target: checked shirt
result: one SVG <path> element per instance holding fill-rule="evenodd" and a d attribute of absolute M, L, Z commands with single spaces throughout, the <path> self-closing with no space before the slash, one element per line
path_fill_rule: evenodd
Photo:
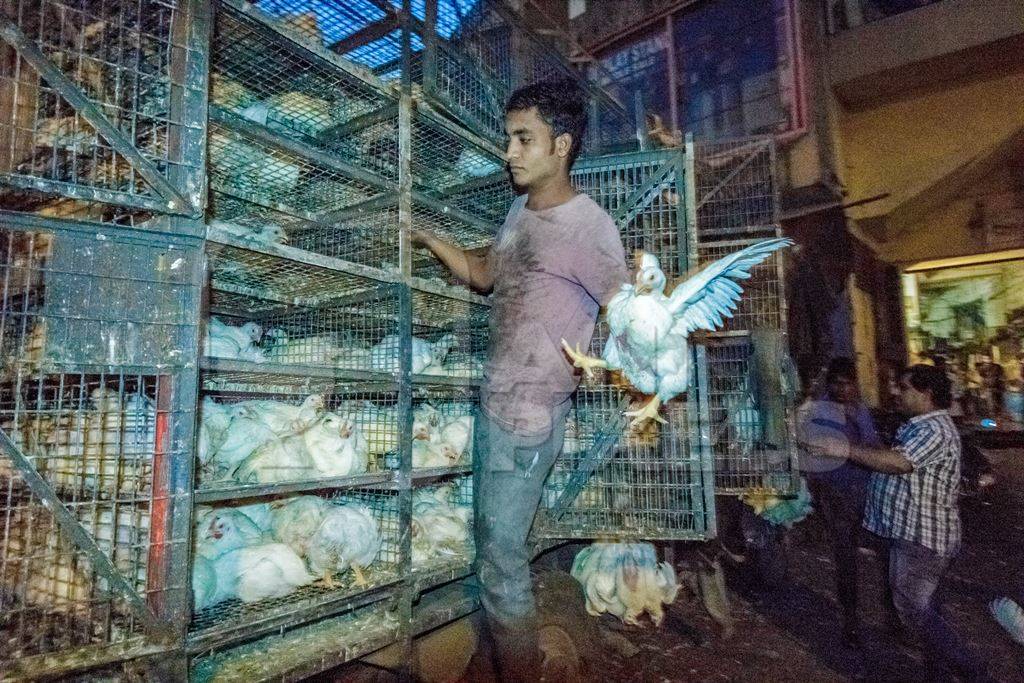
<path fill-rule="evenodd" d="M 865 512 L 864 527 L 882 537 L 906 540 L 929 548 L 941 556 L 952 556 L 958 551 L 961 538 L 961 528 L 958 505 L 961 448 L 959 435 L 947 411 L 939 410 L 912 418 L 897 431 L 895 446 L 913 466 L 913 472 L 901 475 L 872 472 Z"/>

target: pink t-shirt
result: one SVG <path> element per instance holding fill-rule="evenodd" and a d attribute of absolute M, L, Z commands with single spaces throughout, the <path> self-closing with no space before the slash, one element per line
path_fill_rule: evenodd
<path fill-rule="evenodd" d="M 544 435 L 551 429 L 552 416 L 565 405 L 580 379 L 561 348 L 561 339 L 586 350 L 590 342 L 600 306 L 606 304 L 628 277 L 624 251 L 616 225 L 603 209 L 583 193 L 561 205 L 536 212 L 525 207 L 526 195 L 515 199 L 490 251 L 494 283 L 490 324 L 490 345 L 481 397 L 484 412 L 504 429 L 522 436 Z"/>

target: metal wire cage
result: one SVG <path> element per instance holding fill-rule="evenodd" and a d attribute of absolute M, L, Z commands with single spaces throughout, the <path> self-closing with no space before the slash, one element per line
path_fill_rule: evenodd
<path fill-rule="evenodd" d="M 741 493 L 751 488 L 764 488 L 783 493 L 795 492 L 799 484 L 797 456 L 792 429 L 793 401 L 795 397 L 795 375 L 785 353 L 783 336 L 778 330 L 762 330 L 748 336 L 708 340 L 706 347 L 706 369 L 709 387 L 707 432 L 714 457 L 716 493 Z"/>
<path fill-rule="evenodd" d="M 201 191 L 185 182 L 202 166 L 201 146 L 202 124 L 191 119 L 186 105 L 204 102 L 204 78 L 178 83 L 177 95 L 170 86 L 176 75 L 198 59 L 198 47 L 190 34 L 194 8 L 191 4 L 145 0 L 46 2 L 19 1 L 8 4 L 1 19 L 5 41 L 0 94 L 0 183 L 20 190 L 62 194 L 76 199 L 111 203 L 151 212 L 195 214 L 201 201 Z M 4 202 L 40 203 L 7 189 Z M 103 216 L 107 211 L 100 206 L 95 211 Z"/>
<path fill-rule="evenodd" d="M 0 228 L 0 345 L 4 353 L 0 380 L 0 486 L 0 515 L 4 519 L 0 542 L 5 608 L 2 629 L 9 652 L 19 656 L 40 655 L 74 647 L 119 644 L 153 630 L 156 617 L 181 589 L 172 577 L 166 558 L 186 543 L 167 523 L 175 503 L 168 491 L 176 466 L 186 456 L 193 416 L 187 388 L 196 380 L 187 360 L 195 349 L 195 325 L 191 312 L 198 302 L 199 251 L 193 247 L 65 230 L 17 230 Z"/>
<path fill-rule="evenodd" d="M 468 295 L 462 300 L 424 291 L 414 291 L 412 298 L 413 307 L 412 328 L 413 337 L 431 344 L 432 358 L 430 363 L 425 364 L 414 356 L 413 365 L 414 381 L 427 383 L 445 381 L 461 384 L 476 384 L 483 378 L 483 364 L 487 353 L 489 309 L 484 298 Z"/>
<path fill-rule="evenodd" d="M 281 595 L 245 602 L 237 596 L 228 597 L 195 612 L 190 627 L 190 638 L 196 641 L 220 638 L 244 638 L 246 633 L 253 633 L 266 628 L 266 624 L 286 620 L 289 614 L 342 600 L 359 604 L 358 595 L 367 596 L 375 590 L 391 584 L 399 579 L 399 537 L 398 494 L 384 490 L 359 489 L 319 496 L 331 504 L 353 506 L 372 518 L 380 539 L 380 546 L 373 560 L 360 568 L 367 585 L 359 585 L 355 572 L 333 572 L 334 586 L 307 582 Z M 271 508 L 281 509 L 297 500 L 294 496 L 234 508 L 258 526 L 271 526 Z M 230 510 L 233 506 L 219 506 L 196 518 L 205 525 L 220 511 Z M 204 530 L 201 525 L 196 531 L 198 539 Z M 273 539 L 279 530 L 269 529 Z M 215 573 L 217 567 L 215 559 L 212 565 Z"/>
<path fill-rule="evenodd" d="M 690 267 L 692 240 L 687 215 L 687 172 L 684 154 L 679 150 L 661 150 L 656 151 L 584 158 L 578 161 L 571 174 L 574 184 L 608 212 L 618 226 L 628 259 L 639 249 L 658 257 L 662 269 L 670 281 L 685 273 Z"/>
<path fill-rule="evenodd" d="M 721 330 L 711 333 L 711 336 L 727 336 L 734 333 L 745 334 L 754 329 L 785 329 L 785 303 L 783 293 L 783 272 L 784 252 L 776 251 L 765 260 L 751 269 L 751 277 L 741 282 L 743 294 L 733 315 L 726 320 Z M 761 239 L 744 239 L 721 241 L 701 241 L 698 246 L 699 265 L 702 267 L 727 255 L 757 243 Z M 779 235 L 780 231 L 776 230 L 772 237 Z"/>
<path fill-rule="evenodd" d="M 437 484 L 418 487 L 413 494 L 413 507 L 411 531 L 412 558 L 411 563 L 414 581 L 425 575 L 451 572 L 452 576 L 465 571 L 471 566 L 475 556 L 473 522 L 472 476 L 465 475 Z"/>
<path fill-rule="evenodd" d="M 9 463 L 1 462 L 6 501 L 2 509 L 3 525 L 0 565 L 2 612 L 0 631 L 6 646 L 1 663 L 10 664 L 19 659 L 47 653 L 130 641 L 143 635 L 145 629 L 88 552 L 81 550 L 58 523 L 40 499 L 33 495 L 19 474 L 10 470 Z M 134 591 L 144 595 L 147 585 L 147 566 L 150 549 L 150 513 L 144 501 L 112 501 L 86 500 L 63 503 L 76 523 L 93 538 L 99 551 Z"/>
<path fill-rule="evenodd" d="M 546 482 L 542 506 L 533 533 L 536 538 L 701 539 L 714 535 L 715 523 L 710 457 L 702 443 L 700 425 L 701 401 L 706 394 L 697 372 L 685 397 L 675 399 L 661 407 L 666 426 L 650 422 L 639 431 L 630 430 L 622 412 L 640 406 L 644 397 L 631 394 L 623 380 L 604 373 L 603 377 L 581 383 L 567 419 L 562 451 Z M 589 354 L 599 355 L 607 338 L 607 328 L 602 321 L 594 335 Z"/>
<path fill-rule="evenodd" d="M 749 237 L 771 237 L 776 234 L 778 219 L 778 187 L 775 175 L 775 145 L 771 136 L 715 142 L 701 141 L 694 144 L 697 234 L 701 241 L 719 241 Z"/>
<path fill-rule="evenodd" d="M 398 313 L 399 295 L 394 285 L 376 286 L 340 272 L 271 258 L 258 252 L 245 252 L 245 261 L 221 251 L 215 253 L 221 265 L 213 273 L 215 287 L 210 296 L 211 319 L 207 323 L 204 335 L 204 354 L 209 358 L 238 361 L 229 367 L 271 374 L 303 374 L 325 377 L 342 377 L 334 369 L 392 375 L 400 370 L 397 349 L 390 348 L 400 332 Z M 345 292 L 345 284 L 361 287 L 355 292 Z M 380 376 L 357 375 L 369 379 L 387 379 Z"/>

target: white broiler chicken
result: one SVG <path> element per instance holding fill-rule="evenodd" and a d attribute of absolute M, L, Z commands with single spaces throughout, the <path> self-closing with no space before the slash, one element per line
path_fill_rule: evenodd
<path fill-rule="evenodd" d="M 449 446 L 457 453 L 456 460 L 461 459 L 463 455 L 472 450 L 470 447 L 473 442 L 474 424 L 474 417 L 470 415 L 463 415 L 443 420 L 438 439 Z"/>
<path fill-rule="evenodd" d="M 424 403 L 413 409 L 413 427 L 412 434 L 413 440 L 432 441 L 440 426 L 442 418 L 441 414 L 436 407 L 428 403 Z"/>
<path fill-rule="evenodd" d="M 412 374 L 421 374 L 431 364 L 443 365 L 446 356 L 457 340 L 453 334 L 445 334 L 434 343 L 417 337 L 412 337 Z M 399 359 L 400 337 L 396 335 L 388 335 L 372 348 L 370 354 L 371 369 L 381 372 L 397 372 L 400 366 Z"/>
<path fill-rule="evenodd" d="M 208 558 L 198 555 L 192 558 L 192 575 L 193 611 L 198 612 L 218 602 L 224 598 L 217 594 L 217 579 L 212 562 Z"/>
<path fill-rule="evenodd" d="M 323 577 L 323 586 L 334 588 L 333 574 L 352 568 L 357 586 L 364 587 L 368 585 L 362 571 L 373 563 L 379 553 L 382 541 L 378 523 L 367 507 L 353 503 L 347 503 L 342 505 L 329 505 L 316 531 L 310 540 L 306 557 L 313 572 Z"/>
<path fill-rule="evenodd" d="M 587 611 L 592 614 L 611 613 L 630 625 L 640 625 L 640 619 L 646 611 L 656 625 L 660 625 L 663 616 L 663 605 L 673 603 L 678 593 L 679 586 L 674 569 L 667 563 L 658 563 L 654 547 L 648 543 L 611 543 L 597 542 L 579 552 L 574 562 L 571 573 L 583 587 L 587 598 Z"/>
<path fill-rule="evenodd" d="M 624 284 L 608 304 L 606 316 L 610 331 L 601 359 L 587 356 L 578 348 L 573 349 L 563 339 L 563 347 L 576 367 L 581 367 L 589 378 L 594 367 L 620 370 L 636 389 L 653 397 L 644 407 L 625 414 L 633 418 L 631 428 L 649 419 L 665 422 L 657 413 L 661 404 L 686 391 L 690 380 L 690 355 L 687 344 L 688 335 L 698 329 L 713 331 L 724 324 L 724 319 L 732 316 L 743 290 L 736 281 L 749 278 L 751 269 L 779 249 L 793 244 L 791 240 L 784 238 L 762 241 L 711 263 L 694 276 L 677 285 L 670 296 L 665 296 L 666 278 L 656 256 L 641 253 L 634 284 Z"/>
<path fill-rule="evenodd" d="M 286 244 L 288 240 L 287 232 L 284 227 L 278 224 L 262 222 L 256 223 L 243 223 L 218 220 L 213 220 L 209 223 L 209 227 L 217 229 L 238 238 L 266 244 Z"/>
<path fill-rule="evenodd" d="M 248 322 L 238 326 L 227 325 L 215 317 L 211 317 L 208 322 L 203 344 L 203 354 L 209 357 L 243 360 L 258 363 L 265 362 L 266 358 L 258 343 L 262 336 L 262 328 L 256 322 Z"/>
<path fill-rule="evenodd" d="M 325 405 L 324 397 L 320 394 L 310 394 L 299 406 L 273 400 L 248 400 L 239 402 L 233 405 L 233 414 L 247 417 L 261 422 L 279 436 L 284 436 L 303 431 L 313 424 L 323 412 Z"/>
<path fill-rule="evenodd" d="M 331 114 L 331 105 L 328 101 L 310 96 L 300 92 L 294 91 L 285 93 L 279 93 L 264 101 L 253 104 L 241 112 L 243 117 L 266 126 L 271 129 L 283 132 L 298 132 L 313 137 L 334 123 Z"/>
<path fill-rule="evenodd" d="M 398 449 L 399 445 L 398 415 L 395 406 L 379 406 L 369 401 L 357 401 L 337 407 L 337 412 L 351 419 L 358 427 L 366 443 L 369 455 L 375 456 L 383 456 Z"/>
<path fill-rule="evenodd" d="M 413 517 L 411 527 L 412 562 L 414 566 L 419 566 L 435 558 L 467 557 L 470 546 L 470 521 L 472 517 L 472 507 L 453 504 L 450 494 L 439 487 L 435 495 L 419 497 L 413 508 Z"/>
<path fill-rule="evenodd" d="M 452 467 L 460 460 L 460 455 L 451 445 L 441 442 L 434 442 L 423 440 L 414 440 L 412 446 L 412 467 L 417 469 L 424 468 Z"/>
<path fill-rule="evenodd" d="M 218 583 L 217 593 L 226 597 L 235 597 L 244 602 L 254 602 L 265 599 L 287 596 L 298 588 L 312 583 L 314 578 L 307 570 L 304 562 L 290 547 L 281 543 L 262 543 L 232 550 L 217 557 L 213 562 L 213 567 Z"/>
<path fill-rule="evenodd" d="M 233 508 L 227 507 L 209 510 L 197 517 L 195 524 L 195 554 L 212 560 L 230 551 L 260 542 L 263 538 L 263 530 L 243 513 Z"/>
<path fill-rule="evenodd" d="M 271 513 L 270 531 L 274 539 L 286 544 L 302 557 L 306 557 L 310 540 L 318 528 L 329 505 L 324 499 L 311 495 L 304 495 L 270 503 Z"/>
<path fill-rule="evenodd" d="M 333 413 L 326 413 L 302 432 L 277 438 L 264 443 L 238 465 L 233 474 L 234 479 L 243 483 L 266 483 L 325 477 L 340 477 L 365 472 L 367 468 L 367 448 L 365 440 L 350 420 Z"/>
<path fill-rule="evenodd" d="M 217 402 L 212 398 L 208 396 L 203 398 L 199 411 L 199 426 L 197 438 L 197 456 L 202 467 L 207 466 L 226 438 L 228 428 L 232 418 L 231 414 L 227 407 Z"/>
<path fill-rule="evenodd" d="M 239 414 L 233 414 L 226 431 L 225 437 L 211 458 L 207 469 L 213 479 L 228 478 L 241 462 L 250 457 L 253 452 L 267 443 L 278 439 L 278 435 L 261 421 Z"/>

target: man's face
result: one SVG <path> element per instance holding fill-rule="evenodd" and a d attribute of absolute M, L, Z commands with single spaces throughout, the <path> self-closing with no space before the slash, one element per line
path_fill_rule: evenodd
<path fill-rule="evenodd" d="M 506 116 L 506 130 L 508 140 L 505 158 L 515 185 L 520 188 L 529 191 L 542 188 L 562 173 L 563 164 L 567 164 L 568 152 L 571 137 L 567 134 L 554 138 L 552 127 L 543 121 L 535 106 L 527 110 L 510 111 Z"/>
<path fill-rule="evenodd" d="M 926 392 L 919 391 L 910 384 L 908 375 L 901 376 L 899 387 L 902 405 L 905 412 L 911 415 L 921 415 L 929 411 L 931 407 L 930 394 Z"/>
<path fill-rule="evenodd" d="M 832 400 L 839 403 L 848 404 L 852 404 L 857 402 L 859 395 L 858 387 L 856 381 L 851 378 L 843 377 L 836 377 L 829 383 L 828 388 L 829 394 Z"/>

